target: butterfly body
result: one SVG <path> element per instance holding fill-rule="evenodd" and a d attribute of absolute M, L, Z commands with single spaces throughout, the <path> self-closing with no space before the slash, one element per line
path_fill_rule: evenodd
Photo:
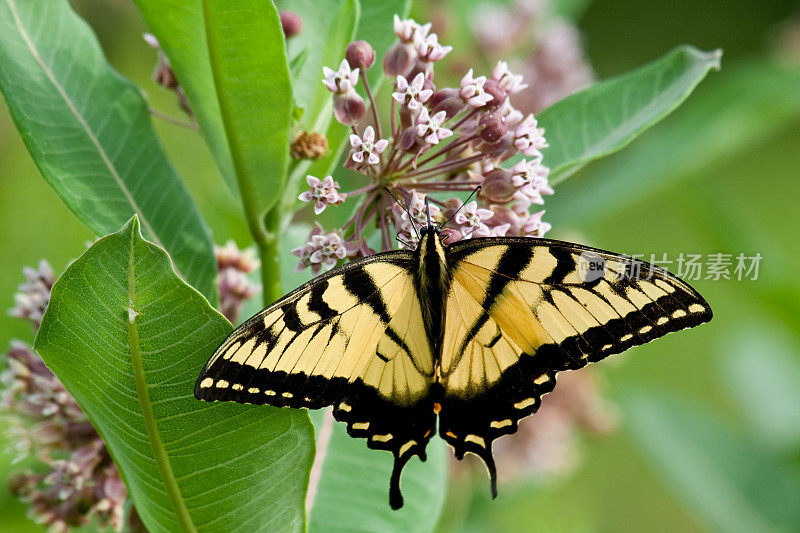
<path fill-rule="evenodd" d="M 334 418 L 346 423 L 350 436 L 367 439 L 367 447 L 390 451 L 395 458 L 390 483 L 390 503 L 393 508 L 401 507 L 400 476 L 405 465 L 415 454 L 424 460 L 426 445 L 436 432 L 452 447 L 458 460 L 470 451 L 481 458 L 489 471 L 493 497 L 497 494 L 495 469 L 491 447 L 494 439 L 516 431 L 520 420 L 538 410 L 542 396 L 554 389 L 557 372 L 579 368 L 665 334 L 711 320 L 711 308 L 695 290 L 665 270 L 628 257 L 570 243 L 534 238 L 475 238 L 444 246 L 435 225 L 421 228 L 419 244 L 414 251 L 390 251 L 354 261 L 311 280 L 242 324 L 217 350 L 201 373 L 195 388 L 196 398 L 314 409 L 332 405 Z"/>

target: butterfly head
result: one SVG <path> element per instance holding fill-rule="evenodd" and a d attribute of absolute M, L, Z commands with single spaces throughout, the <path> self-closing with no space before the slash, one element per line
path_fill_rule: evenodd
<path fill-rule="evenodd" d="M 420 227 L 420 235 L 433 234 L 440 234 L 441 230 L 440 226 L 433 221 L 429 220 L 427 225 Z"/>

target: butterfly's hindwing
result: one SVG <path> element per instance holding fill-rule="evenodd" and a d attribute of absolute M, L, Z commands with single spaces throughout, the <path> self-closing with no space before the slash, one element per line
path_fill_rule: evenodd
<path fill-rule="evenodd" d="M 665 334 L 708 321 L 712 317 L 708 303 L 689 286 L 665 270 L 631 258 L 567 243 L 537 239 L 488 238 L 458 242 L 448 249 L 453 282 L 448 297 L 448 313 L 442 358 L 444 397 L 441 407 L 439 433 L 454 449 L 458 458 L 468 451 L 480 456 L 489 468 L 494 487 L 494 468 L 491 452 L 491 442 L 501 435 L 515 432 L 520 419 L 538 410 L 542 396 L 554 388 L 556 372 L 575 369 Z M 580 269 L 589 260 L 602 267 L 588 274 Z"/>

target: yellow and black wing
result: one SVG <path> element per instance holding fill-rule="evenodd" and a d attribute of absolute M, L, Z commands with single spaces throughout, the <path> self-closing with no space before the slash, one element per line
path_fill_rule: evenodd
<path fill-rule="evenodd" d="M 388 450 L 394 454 L 395 462 L 390 488 L 391 506 L 401 507 L 399 480 L 403 467 L 414 454 L 425 460 L 425 448 L 435 429 L 435 416 L 428 392 L 434 375 L 434 365 L 411 272 L 412 254 L 398 251 L 385 253 L 349 263 L 305 284 L 242 324 L 217 350 L 205 367 L 195 385 L 195 397 L 204 400 L 228 400 L 246 403 L 314 409 L 332 405 L 335 419 L 346 422 L 350 436 L 366 438 L 369 448 Z"/>
<path fill-rule="evenodd" d="M 556 372 L 575 369 L 672 332 L 710 321 L 712 314 L 709 305 L 693 288 L 664 269 L 621 255 L 565 242 L 527 238 L 485 238 L 458 242 L 448 247 L 448 266 L 452 280 L 446 303 L 447 311 L 441 362 L 443 394 L 438 432 L 454 449 L 457 459 L 469 451 L 483 458 L 490 472 L 493 492 L 496 496 L 496 478 L 491 450 L 492 440 L 516 430 L 520 419 L 537 411 L 542 396 L 555 388 Z"/>

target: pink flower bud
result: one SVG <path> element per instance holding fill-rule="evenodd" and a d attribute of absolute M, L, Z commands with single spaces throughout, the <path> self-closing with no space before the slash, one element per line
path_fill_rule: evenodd
<path fill-rule="evenodd" d="M 375 52 L 368 42 L 362 40 L 360 41 L 355 41 L 350 43 L 347 47 L 345 56 L 351 66 L 364 70 L 365 70 L 373 65 L 375 58 Z"/>
<path fill-rule="evenodd" d="M 433 63 L 424 61 L 418 58 L 414 62 L 410 68 L 407 73 L 408 78 L 412 79 L 419 75 L 419 74 L 423 74 L 426 79 L 429 79 L 433 77 Z"/>
<path fill-rule="evenodd" d="M 483 87 L 484 91 L 488 94 L 492 96 L 492 99 L 486 103 L 486 107 L 492 109 L 498 108 L 505 103 L 508 96 L 506 91 L 499 82 L 493 79 L 487 79 Z"/>
<path fill-rule="evenodd" d="M 463 110 L 465 106 L 463 99 L 461 98 L 459 90 L 454 88 L 445 88 L 435 92 L 430 102 L 434 114 L 440 111 L 445 111 L 448 118 L 451 118 Z"/>
<path fill-rule="evenodd" d="M 482 182 L 482 188 L 479 194 L 479 198 L 483 199 L 485 198 L 494 203 L 499 203 L 503 204 L 509 202 L 513 197 L 517 189 L 511 181 L 511 171 L 501 168 L 496 168 L 487 173 Z"/>
<path fill-rule="evenodd" d="M 409 71 L 416 61 L 417 55 L 413 45 L 408 43 L 397 42 L 388 50 L 384 57 L 383 64 L 383 68 L 386 75 L 392 79 L 399 75 L 404 75 Z"/>
<path fill-rule="evenodd" d="M 154 73 L 153 77 L 154 81 L 163 87 L 168 89 L 175 90 L 179 88 L 179 83 L 168 61 L 164 58 L 161 59 Z"/>
<path fill-rule="evenodd" d="M 487 114 L 482 116 L 478 125 L 478 131 L 481 139 L 487 143 L 492 144 L 499 141 L 507 132 L 508 128 L 503 117 L 495 114 Z"/>
<path fill-rule="evenodd" d="M 279 13 L 282 28 L 286 39 L 293 37 L 301 32 L 302 28 L 302 18 L 297 14 L 288 10 L 284 10 Z"/>
<path fill-rule="evenodd" d="M 333 113 L 336 119 L 341 123 L 345 125 L 352 126 L 357 125 L 363 118 L 366 113 L 366 107 L 363 98 L 353 90 L 346 93 L 334 95 Z"/>
<path fill-rule="evenodd" d="M 414 127 L 409 127 L 403 131 L 400 136 L 397 145 L 398 149 L 408 152 L 416 152 L 419 138 Z"/>
<path fill-rule="evenodd" d="M 517 150 L 514 144 L 514 139 L 513 130 L 510 130 L 498 140 L 491 144 L 488 144 L 481 147 L 481 151 L 489 158 L 502 161 L 516 154 Z"/>

